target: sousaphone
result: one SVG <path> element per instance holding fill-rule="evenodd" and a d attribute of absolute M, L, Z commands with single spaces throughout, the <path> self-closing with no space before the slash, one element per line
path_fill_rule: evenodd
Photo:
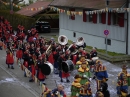
<path fill-rule="evenodd" d="M 84 38 L 83 37 L 79 37 L 76 41 L 76 45 L 79 46 L 85 45 L 84 44 Z"/>
<path fill-rule="evenodd" d="M 68 38 L 64 35 L 60 35 L 58 38 L 58 40 L 59 44 L 64 45 L 66 45 L 68 42 Z"/>

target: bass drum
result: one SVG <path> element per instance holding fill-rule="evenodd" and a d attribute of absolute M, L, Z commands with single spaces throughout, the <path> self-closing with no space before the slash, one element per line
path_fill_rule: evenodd
<path fill-rule="evenodd" d="M 66 73 L 70 72 L 74 70 L 74 65 L 72 61 L 71 60 L 67 60 L 67 61 L 62 62 L 62 70 Z"/>
<path fill-rule="evenodd" d="M 41 68 L 42 73 L 45 75 L 49 75 L 53 72 L 54 68 L 52 64 L 49 62 L 47 62 L 43 64 Z"/>

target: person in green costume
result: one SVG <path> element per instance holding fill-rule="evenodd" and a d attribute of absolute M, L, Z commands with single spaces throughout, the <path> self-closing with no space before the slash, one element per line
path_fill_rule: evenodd
<path fill-rule="evenodd" d="M 75 79 L 72 83 L 71 88 L 71 97 L 78 97 L 79 95 L 80 90 L 81 86 L 80 81 L 81 79 L 78 74 L 77 76 L 76 74 Z"/>
<path fill-rule="evenodd" d="M 87 65 L 85 60 L 83 63 L 82 61 L 82 64 L 80 68 L 78 70 L 78 75 L 79 75 L 81 79 L 80 84 L 83 85 L 88 81 L 92 80 L 91 79 L 91 74 L 89 69 L 88 64 Z"/>

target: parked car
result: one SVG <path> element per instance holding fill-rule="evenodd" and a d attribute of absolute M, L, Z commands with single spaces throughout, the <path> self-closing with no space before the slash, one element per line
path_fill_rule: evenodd
<path fill-rule="evenodd" d="M 50 22 L 42 21 L 37 21 L 35 25 L 36 29 L 39 33 L 50 33 L 51 31 L 51 27 L 49 23 Z"/>

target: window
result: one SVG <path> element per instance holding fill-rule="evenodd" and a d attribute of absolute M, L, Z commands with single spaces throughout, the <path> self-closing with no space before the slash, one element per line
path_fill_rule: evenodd
<path fill-rule="evenodd" d="M 70 13 L 69 19 L 74 20 L 75 20 L 75 15 L 72 13 L 76 10 L 73 8 L 71 8 L 69 9 Z"/>
<path fill-rule="evenodd" d="M 73 33 L 73 37 L 76 37 L 76 33 L 74 31 Z"/>
<path fill-rule="evenodd" d="M 89 22 L 97 23 L 97 14 L 93 13 L 94 14 L 89 14 Z"/>
<path fill-rule="evenodd" d="M 111 40 L 109 39 L 107 39 L 107 45 L 111 45 Z M 105 45 L 106 43 L 106 37 L 105 39 Z"/>
<path fill-rule="evenodd" d="M 124 27 L 124 13 L 113 13 L 113 25 L 117 25 L 121 27 Z"/>
<path fill-rule="evenodd" d="M 114 13 L 112 14 L 113 20 L 113 25 L 118 25 L 119 22 L 118 13 Z"/>
<path fill-rule="evenodd" d="M 99 23 L 106 24 L 106 13 L 102 13 L 100 14 L 99 15 Z M 111 25 L 111 12 L 108 12 L 108 20 L 107 18 L 108 22 L 108 25 Z"/>
<path fill-rule="evenodd" d="M 106 24 L 106 13 L 101 13 L 101 22 L 102 24 Z"/>
<path fill-rule="evenodd" d="M 89 22 L 92 22 L 93 16 L 92 14 L 89 14 Z"/>
<path fill-rule="evenodd" d="M 102 23 L 102 20 L 100 12 L 99 15 L 99 23 Z"/>

